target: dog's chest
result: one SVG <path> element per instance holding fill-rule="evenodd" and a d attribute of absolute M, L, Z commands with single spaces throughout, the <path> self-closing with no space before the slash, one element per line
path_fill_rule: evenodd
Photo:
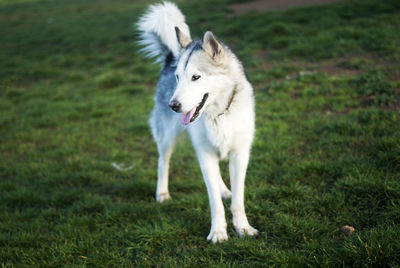
<path fill-rule="evenodd" d="M 218 150 L 219 155 L 221 159 L 225 159 L 228 155 L 232 148 L 233 137 L 234 133 L 234 129 L 232 123 L 228 120 L 221 120 L 217 119 L 213 119 L 205 120 L 205 125 L 207 138 L 210 143 Z"/>

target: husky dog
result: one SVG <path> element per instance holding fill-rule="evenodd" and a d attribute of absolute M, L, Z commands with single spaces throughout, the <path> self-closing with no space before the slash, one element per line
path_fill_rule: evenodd
<path fill-rule="evenodd" d="M 259 232 L 250 225 L 245 213 L 244 200 L 244 190 L 245 178 L 255 126 L 254 102 L 253 89 L 246 77 L 241 63 L 230 49 L 216 38 L 212 32 L 206 31 L 202 40 L 192 40 L 184 16 L 174 3 L 165 2 L 161 4 L 151 5 L 146 13 L 139 19 L 137 26 L 140 33 L 139 44 L 143 46 L 142 51 L 149 57 L 156 57 L 163 65 L 155 96 L 155 105 L 149 120 L 153 137 L 157 144 L 159 153 L 156 198 L 157 202 L 164 202 L 170 199 L 168 187 L 168 178 L 169 162 L 177 137 L 184 131 L 188 132 L 196 152 L 207 189 L 210 203 L 212 220 L 210 233 L 207 238 L 214 243 L 228 240 L 224 208 L 221 198 L 232 198 L 231 209 L 233 217 L 233 224 L 239 236 L 247 235 L 254 236 Z M 229 170 L 232 194 L 221 178 L 219 167 L 219 159 L 229 159 Z"/>

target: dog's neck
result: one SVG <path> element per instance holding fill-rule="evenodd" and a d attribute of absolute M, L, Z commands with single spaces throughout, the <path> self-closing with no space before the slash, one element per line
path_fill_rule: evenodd
<path fill-rule="evenodd" d="M 232 61 L 230 65 L 230 71 L 233 77 L 237 78 L 231 80 L 225 84 L 225 90 L 219 90 L 220 93 L 217 97 L 218 101 L 216 101 L 210 105 L 205 113 L 207 113 L 208 117 L 214 119 L 219 119 L 229 114 L 232 109 L 234 109 L 238 102 L 241 102 L 240 98 L 244 96 L 251 95 L 251 97 L 253 93 L 253 89 L 251 85 L 248 81 L 243 71 L 242 65 L 237 61 Z"/>
<path fill-rule="evenodd" d="M 232 103 L 233 102 L 235 97 L 237 93 L 237 88 L 235 85 L 234 89 L 233 89 L 227 105 L 224 111 L 223 111 L 216 116 L 218 117 L 224 115 L 224 114 L 228 113 Z"/>
<path fill-rule="evenodd" d="M 237 96 L 240 91 L 239 85 L 237 84 L 232 84 L 230 90 L 220 91 L 220 93 L 216 98 L 217 100 L 210 104 L 205 112 L 210 119 L 219 119 L 226 115 L 230 113 L 230 112 L 233 108 L 235 102 L 237 102 Z"/>

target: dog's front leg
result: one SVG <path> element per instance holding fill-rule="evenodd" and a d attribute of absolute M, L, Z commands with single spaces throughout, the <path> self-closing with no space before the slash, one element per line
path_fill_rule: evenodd
<path fill-rule="evenodd" d="M 222 202 L 220 189 L 219 182 L 220 176 L 219 165 L 219 161 L 218 157 L 216 153 L 212 152 L 200 151 L 202 152 L 198 152 L 198 156 L 200 164 L 201 169 L 207 189 L 208 193 L 211 211 L 211 218 L 212 218 L 210 235 L 208 235 L 207 240 L 211 240 L 213 243 L 220 242 L 224 241 L 228 239 L 226 228 L 227 228 L 225 217 L 224 207 Z"/>
<path fill-rule="evenodd" d="M 246 234 L 252 236 L 257 235 L 258 231 L 254 228 L 250 226 L 247 217 L 245 213 L 244 200 L 244 191 L 246 171 L 248 163 L 249 157 L 249 150 L 242 150 L 238 152 L 233 152 L 230 156 L 229 167 L 230 179 L 231 181 L 232 199 L 231 209 L 233 217 L 233 223 L 236 231 L 239 235 L 241 237 Z"/>

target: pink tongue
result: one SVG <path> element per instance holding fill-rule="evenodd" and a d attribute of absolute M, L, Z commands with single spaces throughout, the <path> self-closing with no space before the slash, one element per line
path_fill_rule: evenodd
<path fill-rule="evenodd" d="M 191 111 L 182 114 L 181 119 L 182 124 L 187 125 L 189 124 L 192 117 L 197 107 L 194 107 Z"/>

